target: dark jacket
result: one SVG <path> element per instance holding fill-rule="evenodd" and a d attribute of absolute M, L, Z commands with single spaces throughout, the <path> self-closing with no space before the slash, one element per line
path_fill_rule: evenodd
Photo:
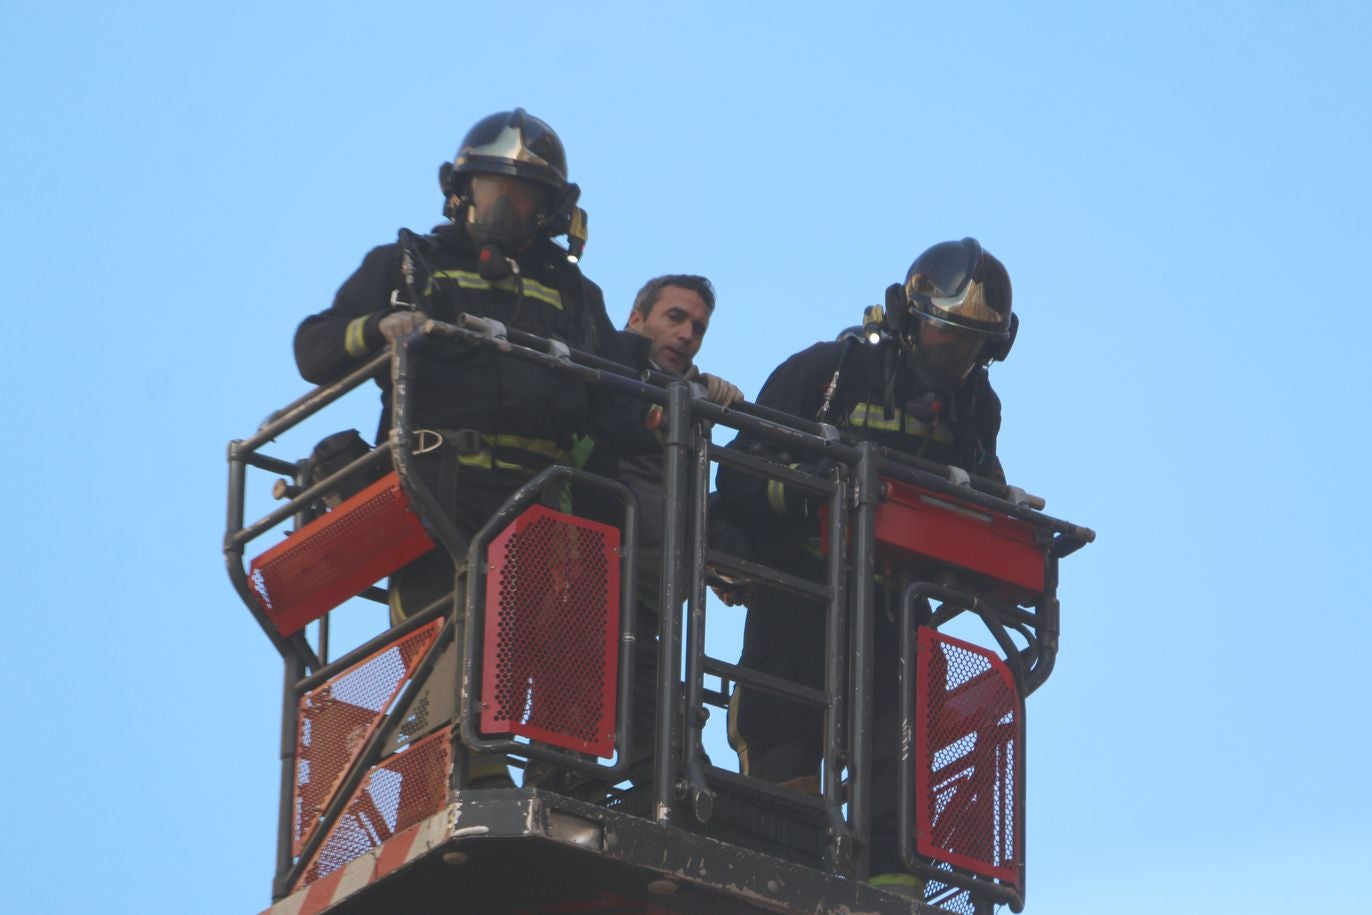
<path fill-rule="evenodd" d="M 978 369 L 950 396 L 935 392 L 902 364 L 901 355 L 895 344 L 885 341 L 876 346 L 853 343 L 844 359 L 840 379 L 825 421 L 861 438 L 942 463 L 958 466 L 974 474 L 1004 479 L 995 451 L 1001 419 L 1000 404 L 984 369 Z M 758 555 L 774 560 L 794 557 L 800 544 L 818 534 L 818 524 L 807 500 L 782 485 L 722 465 L 716 477 L 724 515 L 745 529 Z M 755 402 L 807 420 L 816 420 L 845 344 L 824 341 L 788 358 L 768 379 Z M 741 433 L 730 445 L 784 465 L 813 465 L 819 457 L 811 454 L 792 454 L 769 442 Z"/>
<path fill-rule="evenodd" d="M 431 318 L 450 322 L 460 313 L 493 318 L 512 328 L 563 341 L 570 346 L 623 362 L 625 358 L 609 322 L 600 289 L 566 261 L 565 251 L 549 240 L 540 240 L 517 258 L 520 274 L 494 284 L 479 277 L 475 250 L 461 229 L 445 224 L 426 236 L 409 235 L 413 274 L 407 282 L 400 242 L 375 247 L 338 291 L 331 307 L 304 320 L 295 334 L 295 355 L 302 377 L 314 383 L 331 382 L 378 352 L 386 343 L 377 325 L 393 311 L 392 293 L 419 306 Z M 640 434 L 643 409 L 545 368 L 486 349 L 429 339 L 417 364 L 414 423 L 417 428 L 471 429 L 507 442 L 526 438 L 567 453 L 574 435 L 594 427 L 598 436 L 617 443 Z M 390 424 L 390 378 L 380 377 L 384 408 L 377 440 L 387 435 Z"/>
<path fill-rule="evenodd" d="M 584 470 L 621 482 L 635 495 L 639 510 L 638 524 L 639 599 L 650 608 L 657 604 L 662 556 L 661 550 L 665 520 L 664 479 L 664 456 L 660 447 L 636 454 L 619 454 L 592 441 L 584 461 Z M 578 513 L 616 524 L 623 511 L 617 503 L 598 490 L 579 495 L 573 500 Z M 618 335 L 629 366 L 640 372 L 647 370 L 663 371 L 651 362 L 651 339 L 629 331 L 621 331 Z"/>

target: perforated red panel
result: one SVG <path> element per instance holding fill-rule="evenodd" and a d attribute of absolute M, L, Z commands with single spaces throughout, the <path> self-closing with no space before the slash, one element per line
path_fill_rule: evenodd
<path fill-rule="evenodd" d="M 418 516 L 412 512 L 394 471 L 300 529 L 250 562 L 249 581 L 266 613 L 283 635 L 290 635 L 339 604 L 431 549 L 433 545 Z"/>
<path fill-rule="evenodd" d="M 301 698 L 296 748 L 296 775 L 293 810 L 293 854 L 297 854 L 319 824 L 319 818 L 333 799 L 340 782 L 411 676 L 428 648 L 433 644 L 444 621 L 436 619 L 367 657 Z"/>
<path fill-rule="evenodd" d="M 606 758 L 613 756 L 617 674 L 617 645 L 620 607 L 619 530 L 533 505 L 491 543 L 486 581 L 481 728 L 486 734 L 507 733 Z"/>
<path fill-rule="evenodd" d="M 923 627 L 919 628 L 916 673 L 916 853 L 1020 888 L 1023 857 L 1023 802 L 1020 791 L 1023 760 L 1023 706 L 1009 668 L 992 652 Z"/>
<path fill-rule="evenodd" d="M 370 771 L 327 836 L 301 880 L 301 885 L 310 883 L 340 868 L 428 816 L 441 810 L 447 802 L 451 759 L 451 728 L 444 728 L 384 760 Z"/>

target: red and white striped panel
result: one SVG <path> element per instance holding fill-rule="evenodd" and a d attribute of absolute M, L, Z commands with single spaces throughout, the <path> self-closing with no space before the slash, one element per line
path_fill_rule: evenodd
<path fill-rule="evenodd" d="M 449 807 L 394 836 L 383 844 L 264 910 L 260 915 L 317 915 L 452 838 L 455 808 Z"/>

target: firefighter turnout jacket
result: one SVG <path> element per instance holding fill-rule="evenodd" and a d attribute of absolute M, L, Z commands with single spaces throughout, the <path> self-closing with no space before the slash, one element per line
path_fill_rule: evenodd
<path fill-rule="evenodd" d="M 827 388 L 842 357 L 841 371 L 825 421 L 866 440 L 995 479 L 1004 479 L 995 451 L 1001 419 L 1000 404 L 984 368 L 979 368 L 951 395 L 932 389 L 902 363 L 903 355 L 892 341 L 874 345 L 821 342 L 787 359 L 768 379 L 755 402 L 811 421 L 819 417 Z M 818 522 L 809 499 L 781 484 L 722 465 L 717 478 L 724 512 L 747 528 L 753 546 L 760 556 L 786 565 L 805 541 L 818 535 Z M 743 432 L 729 445 L 781 464 L 815 470 L 817 456 L 792 453 Z"/>
<path fill-rule="evenodd" d="M 402 232 L 401 241 L 374 248 L 338 291 L 331 307 L 304 320 L 295 334 L 295 355 L 302 377 L 318 385 L 332 381 L 379 352 L 387 344 L 378 326 L 382 318 L 410 304 L 438 321 L 452 322 L 461 313 L 498 320 L 508 327 L 565 342 L 570 346 L 625 363 L 617 335 L 609 322 L 601 291 L 566 260 L 566 251 L 548 239 L 540 239 L 517 257 L 518 273 L 503 280 L 489 281 L 478 273 L 478 252 L 460 227 L 444 224 L 425 237 Z M 592 430 L 600 442 L 621 443 L 641 440 L 644 408 L 573 381 L 551 369 L 451 340 L 428 339 L 416 364 L 415 428 L 476 431 L 489 446 L 486 469 L 535 471 L 550 464 L 565 461 L 575 434 Z M 384 407 L 377 440 L 384 438 L 390 427 L 390 377 L 378 377 Z"/>

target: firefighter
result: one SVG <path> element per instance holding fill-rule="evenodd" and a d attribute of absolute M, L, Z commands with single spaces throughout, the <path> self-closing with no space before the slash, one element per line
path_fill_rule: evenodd
<path fill-rule="evenodd" d="M 392 343 L 409 337 L 429 318 L 450 322 L 463 313 L 484 317 L 619 361 L 626 361 L 597 286 L 583 277 L 572 253 L 551 240 L 572 227 L 580 188 L 568 181 L 565 151 L 556 133 L 543 121 L 517 109 L 482 118 L 465 136 L 454 160 L 441 164 L 439 178 L 447 221 L 425 236 L 402 230 L 398 241 L 373 249 L 338 291 L 331 307 L 302 321 L 294 337 L 299 372 L 311 383 L 327 383 L 356 367 Z M 417 366 L 413 413 L 418 471 L 464 538 L 470 538 L 516 488 L 547 466 L 566 461 L 574 435 L 593 429 L 600 440 L 618 446 L 645 432 L 641 409 L 550 370 L 482 348 L 425 339 Z M 391 577 L 390 600 L 393 624 L 451 591 L 458 574 L 446 550 L 438 547 Z M 390 378 L 380 378 L 383 408 L 378 441 L 390 431 Z M 483 767 L 473 760 L 472 777 L 504 777 L 504 760 Z"/>
<path fill-rule="evenodd" d="M 914 260 L 903 283 L 887 290 L 886 332 L 872 345 L 837 342 L 819 343 L 791 357 L 771 374 L 756 402 L 806 419 L 830 422 L 861 438 L 1003 481 L 996 451 L 1001 405 L 988 380 L 988 364 L 1007 356 L 1019 322 L 1011 309 L 1011 286 L 1005 267 L 973 238 L 934 245 Z M 809 793 L 817 793 L 822 739 L 822 711 L 741 686 L 730 704 L 729 733 L 743 773 Z M 792 574 L 823 580 L 816 501 L 791 487 L 723 466 L 717 475 L 723 513 L 746 528 L 753 548 L 764 562 Z M 823 687 L 824 606 L 755 585 L 749 598 L 741 665 L 811 687 Z M 898 647 L 893 614 L 878 615 L 874 729 L 873 882 L 916 895 L 921 887 L 911 875 L 900 873 L 894 805 L 897 740 L 895 676 Z M 788 453 L 779 446 L 742 432 L 729 447 L 826 476 L 829 469 L 812 455 Z"/>

